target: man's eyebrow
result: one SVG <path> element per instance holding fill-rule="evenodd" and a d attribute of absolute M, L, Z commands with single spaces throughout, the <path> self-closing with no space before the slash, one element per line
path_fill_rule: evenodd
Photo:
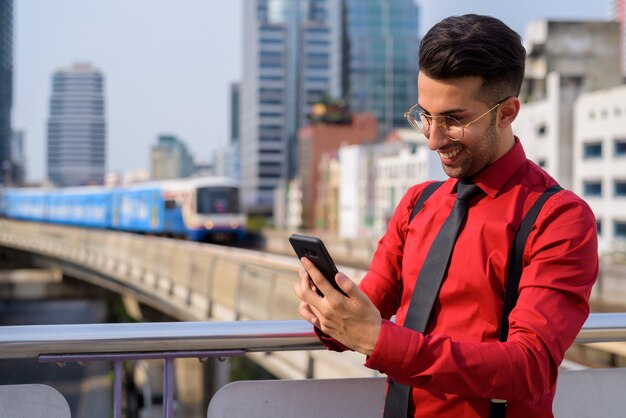
<path fill-rule="evenodd" d="M 467 109 L 465 108 L 454 108 L 445 111 L 435 116 L 445 116 L 460 113 L 467 111 Z M 428 110 L 423 107 L 418 103 L 419 108 L 426 114 L 430 116 L 431 115 L 432 115 Z"/>

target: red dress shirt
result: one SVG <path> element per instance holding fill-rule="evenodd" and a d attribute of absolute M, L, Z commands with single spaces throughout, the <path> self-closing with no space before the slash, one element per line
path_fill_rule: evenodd
<path fill-rule="evenodd" d="M 426 184 L 413 186 L 401 200 L 375 253 L 368 272 L 360 286 L 382 313 L 383 323 L 375 348 L 365 365 L 385 373 L 396 381 L 413 387 L 410 402 L 410 415 L 417 417 L 489 417 L 489 398 L 508 400 L 507 418 L 551 417 L 558 367 L 589 313 L 589 297 L 598 272 L 596 221 L 588 205 L 572 192 L 564 190 L 551 197 L 544 205 L 529 236 L 524 252 L 524 266 L 519 287 L 519 299 L 509 318 L 510 327 L 507 343 L 498 342 L 498 337 L 509 254 L 516 232 L 525 214 L 544 190 L 557 182 L 543 170 L 527 159 L 518 138 L 512 150 L 474 177 L 474 181 L 486 194 L 472 202 L 452 255 L 449 269 L 436 300 L 425 334 L 402 327 L 409 305 L 418 274 L 433 240 L 450 212 L 455 200 L 457 179 L 448 179 L 426 202 L 411 224 L 407 224 L 413 205 Z M 396 314 L 396 324 L 388 319 Z M 329 347 L 340 348 L 327 341 Z"/>

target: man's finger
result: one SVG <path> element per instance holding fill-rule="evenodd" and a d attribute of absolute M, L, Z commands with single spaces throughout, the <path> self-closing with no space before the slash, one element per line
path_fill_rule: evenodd
<path fill-rule="evenodd" d="M 353 296 L 353 294 L 357 288 L 356 284 L 343 273 L 339 272 L 335 277 L 335 280 L 340 289 L 348 296 Z"/>
<path fill-rule="evenodd" d="M 313 263 L 305 257 L 300 259 L 302 266 L 303 266 L 313 282 L 313 283 L 324 295 L 328 295 L 330 291 L 331 292 L 337 292 L 330 283 L 328 279 L 323 276 L 321 272 L 317 269 Z"/>
<path fill-rule="evenodd" d="M 303 267 L 301 267 L 298 272 L 300 280 L 295 283 L 293 287 L 294 292 L 299 298 L 302 301 L 309 304 L 317 304 L 321 300 L 321 296 L 309 275 Z"/>
<path fill-rule="evenodd" d="M 313 325 L 315 326 L 319 326 L 319 320 L 311 308 L 311 306 L 305 302 L 301 302 L 299 305 L 299 312 L 302 317 Z"/>

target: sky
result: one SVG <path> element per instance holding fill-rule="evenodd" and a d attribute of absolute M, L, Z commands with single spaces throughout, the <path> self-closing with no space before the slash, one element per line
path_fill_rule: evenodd
<path fill-rule="evenodd" d="M 243 53 L 243 5 L 245 0 L 14 0 L 14 85 L 13 128 L 25 132 L 27 167 L 29 181 L 40 181 L 46 177 L 46 129 L 52 75 L 55 70 L 71 66 L 74 62 L 89 62 L 104 74 L 107 129 L 107 171 L 149 170 L 150 147 L 156 143 L 159 134 L 174 134 L 185 142 L 198 161 L 209 161 L 214 149 L 227 145 L 230 135 L 229 84 L 241 80 Z M 416 0 L 420 11 L 418 34 L 422 35 L 436 22 L 451 14 L 480 13 L 498 17 L 523 36 L 528 22 L 543 19 L 606 19 L 611 0 L 527 0 L 520 2 L 485 0 Z"/>

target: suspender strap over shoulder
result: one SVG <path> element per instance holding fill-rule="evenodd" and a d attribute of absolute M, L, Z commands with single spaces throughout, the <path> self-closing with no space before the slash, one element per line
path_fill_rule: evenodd
<path fill-rule="evenodd" d="M 499 340 L 503 342 L 507 340 L 509 329 L 509 323 L 508 318 L 510 313 L 516 305 L 519 294 L 519 284 L 521 277 L 523 266 L 523 252 L 529 235 L 538 215 L 546 201 L 554 194 L 563 189 L 558 185 L 554 185 L 543 192 L 524 217 L 517 232 L 513 245 L 511 249 L 508 274 L 505 289 L 505 297 L 500 329 Z M 490 418 L 506 418 L 506 401 L 494 399 L 492 398 L 490 408 Z"/>
<path fill-rule="evenodd" d="M 503 342 L 507 340 L 509 328 L 508 318 L 510 313 L 515 306 L 518 298 L 519 293 L 518 289 L 523 267 L 523 253 L 528 237 L 537 217 L 545 202 L 554 194 L 563 189 L 558 185 L 554 185 L 543 192 L 524 217 L 519 228 L 511 250 L 508 274 L 506 283 L 504 305 L 499 338 Z"/>
<path fill-rule="evenodd" d="M 434 192 L 436 190 L 445 182 L 439 180 L 438 182 L 434 182 L 427 185 L 422 192 L 416 201 L 409 219 L 408 223 L 410 223 L 418 212 L 421 210 L 425 202 Z"/>

